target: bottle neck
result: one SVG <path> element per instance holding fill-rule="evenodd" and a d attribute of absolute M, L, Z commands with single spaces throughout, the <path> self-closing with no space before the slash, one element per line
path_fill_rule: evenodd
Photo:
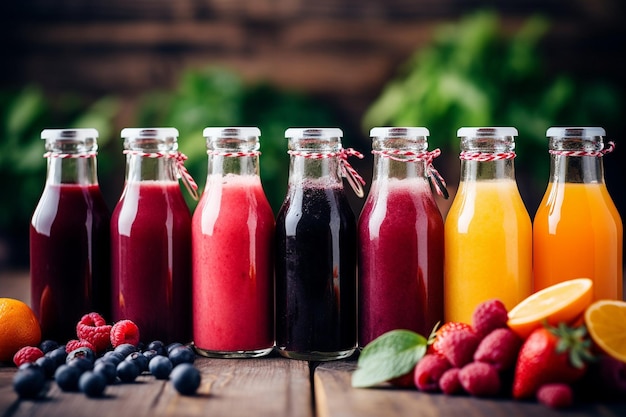
<path fill-rule="evenodd" d="M 78 154 L 67 157 L 59 156 L 51 153 L 46 155 L 48 159 L 47 166 L 47 179 L 46 183 L 49 185 L 71 184 L 86 185 L 98 185 L 97 172 L 97 164 L 95 154 Z"/>
<path fill-rule="evenodd" d="M 157 157 L 152 157 L 140 152 L 129 152 L 127 155 L 127 163 L 126 178 L 127 182 L 152 181 L 177 182 L 178 178 L 175 158 L 166 153 L 161 154 Z"/>
<path fill-rule="evenodd" d="M 514 180 L 515 178 L 513 157 L 509 159 L 502 159 L 491 161 L 483 161 L 471 159 L 461 159 L 461 173 L 460 178 L 462 182 L 488 180 Z"/>
<path fill-rule="evenodd" d="M 515 156 L 514 148 L 515 146 L 513 137 L 509 136 L 494 136 L 490 137 L 466 137 L 461 140 L 461 169 L 460 178 L 462 182 L 467 181 L 498 180 L 515 180 L 514 161 Z"/>
<path fill-rule="evenodd" d="M 289 186 L 294 187 L 301 186 L 306 182 L 316 181 L 327 186 L 339 187 L 343 187 L 339 160 L 337 156 L 331 156 L 327 153 L 315 153 L 303 151 L 290 151 Z"/>
<path fill-rule="evenodd" d="M 602 154 L 612 151 L 612 144 L 607 150 L 603 150 L 603 144 L 599 137 L 591 140 L 586 140 L 582 138 L 572 138 L 554 137 L 550 139 L 549 148 L 549 152 L 551 157 L 550 174 L 550 182 L 557 182 L 582 183 L 604 183 L 604 171 Z"/>
<path fill-rule="evenodd" d="M 259 151 L 237 152 L 208 151 L 208 175 L 216 175 L 227 176 L 225 175 L 259 176 Z"/>

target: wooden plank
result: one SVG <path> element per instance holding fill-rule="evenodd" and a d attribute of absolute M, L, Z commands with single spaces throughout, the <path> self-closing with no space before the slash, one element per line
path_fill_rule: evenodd
<path fill-rule="evenodd" d="M 350 416 L 371 417 L 409 415 L 414 417 L 423 416 L 466 416 L 513 417 L 511 416 L 555 417 L 564 415 L 563 411 L 555 411 L 535 402 L 520 402 L 504 399 L 482 399 L 465 396 L 448 396 L 441 394 L 428 394 L 409 389 L 398 389 L 387 385 L 368 389 L 353 389 L 350 384 L 351 373 L 356 367 L 356 361 L 322 363 L 314 370 L 315 403 L 316 415 L 320 417 L 341 417 Z M 566 411 L 568 416 L 591 416 L 616 417 L 626 415 L 626 403 L 619 404 L 588 404 L 578 405 Z"/>
<path fill-rule="evenodd" d="M 0 368 L 0 414 L 4 417 L 75 417 L 81 417 L 93 415 L 108 417 L 132 417 L 148 415 L 152 417 L 235 416 L 279 416 L 312 417 L 312 403 L 308 363 L 274 357 L 248 360 L 227 360 L 198 358 L 196 364 L 202 375 L 202 382 L 196 396 L 180 396 L 169 381 L 157 381 L 151 375 L 142 375 L 133 384 L 117 384 L 107 387 L 103 398 L 91 399 L 80 393 L 64 393 L 52 382 L 48 383 L 46 396 L 37 400 L 19 400 L 11 385 L 14 368 Z"/>

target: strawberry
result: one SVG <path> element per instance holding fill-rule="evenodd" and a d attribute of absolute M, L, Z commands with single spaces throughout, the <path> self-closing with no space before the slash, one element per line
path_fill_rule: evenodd
<path fill-rule="evenodd" d="M 471 325 L 461 322 L 445 322 L 434 334 L 434 339 L 433 343 L 429 347 L 429 353 L 442 353 L 441 348 L 442 344 L 449 335 L 450 334 L 460 330 L 466 330 L 473 331 Z"/>
<path fill-rule="evenodd" d="M 550 383 L 563 383 L 568 384 L 577 380 L 583 376 L 587 368 L 587 364 L 592 358 L 590 351 L 591 341 L 584 326 L 572 328 L 561 322 L 558 327 L 541 327 L 533 331 L 524 342 L 519 352 L 514 374 L 513 389 L 513 398 L 520 399 L 533 397 L 541 386 Z"/>

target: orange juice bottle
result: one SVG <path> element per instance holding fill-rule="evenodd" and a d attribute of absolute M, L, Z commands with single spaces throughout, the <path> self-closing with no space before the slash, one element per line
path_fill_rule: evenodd
<path fill-rule="evenodd" d="M 458 132 L 461 142 L 461 178 L 458 190 L 445 222 L 444 291 L 444 321 L 459 321 L 471 323 L 471 313 L 480 302 L 495 298 L 500 299 L 509 310 L 531 293 L 532 277 L 532 228 L 530 218 L 519 193 L 514 174 L 514 138 L 517 134 L 517 129 L 510 127 L 494 128 L 461 128 Z"/>
<path fill-rule="evenodd" d="M 623 224 L 605 185 L 602 156 L 613 149 L 612 145 L 605 151 L 603 141 L 604 129 L 597 127 L 575 128 L 561 128 L 551 127 L 547 132 L 551 157 L 551 169 L 548 187 L 535 216 L 533 225 L 534 287 L 535 291 L 565 280 L 582 277 L 594 280 L 594 299 L 623 299 L 622 267 Z"/>

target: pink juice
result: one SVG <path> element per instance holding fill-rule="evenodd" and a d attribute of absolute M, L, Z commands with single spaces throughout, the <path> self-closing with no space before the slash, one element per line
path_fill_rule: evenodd
<path fill-rule="evenodd" d="M 394 329 L 408 329 L 427 337 L 437 322 L 443 319 L 443 220 L 431 193 L 427 180 L 421 178 L 397 180 L 393 179 L 375 181 L 359 220 L 359 345 L 363 347 L 381 334 Z"/>
<path fill-rule="evenodd" d="M 58 184 L 48 184 L 34 213 L 30 227 L 31 305 L 41 324 L 43 338 L 63 341 L 76 338 L 76 324 L 84 314 L 93 311 L 98 311 L 108 316 L 110 275 L 109 260 L 109 213 L 98 185 Z"/>
<path fill-rule="evenodd" d="M 111 226 L 113 293 L 112 304 L 113 320 L 131 319 L 139 326 L 141 340 L 145 342 L 160 340 L 166 343 L 178 341 L 184 343 L 190 341 L 191 217 L 177 181 L 135 181 L 128 182 L 121 199 L 113 212 Z"/>
<path fill-rule="evenodd" d="M 273 252 L 274 216 L 263 191 L 259 177 L 252 175 L 231 175 L 209 175 L 206 189 L 193 217 L 192 227 L 193 265 L 193 327 L 194 343 L 198 349 L 219 352 L 250 351 L 272 348 L 274 341 L 274 313 Z"/>

